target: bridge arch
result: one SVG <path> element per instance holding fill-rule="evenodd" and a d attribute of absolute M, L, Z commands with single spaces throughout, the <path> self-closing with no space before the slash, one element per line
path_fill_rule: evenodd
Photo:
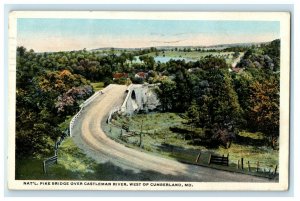
<path fill-rule="evenodd" d="M 131 99 L 136 100 L 136 94 L 134 90 L 132 90 L 131 97 Z"/>

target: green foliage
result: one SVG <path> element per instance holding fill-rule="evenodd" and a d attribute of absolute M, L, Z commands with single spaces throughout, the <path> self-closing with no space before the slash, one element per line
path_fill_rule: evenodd
<path fill-rule="evenodd" d="M 251 125 L 255 125 L 255 127 L 258 131 L 262 131 L 270 136 L 279 136 L 279 80 L 274 76 L 258 81 L 254 81 L 250 86 L 250 91 L 249 106 L 248 114 L 249 120 Z"/>
<path fill-rule="evenodd" d="M 189 124 L 195 126 L 206 129 L 209 138 L 216 138 L 222 141 L 226 141 L 227 137 L 233 138 L 240 128 L 256 131 L 260 131 L 269 136 L 279 136 L 279 78 L 278 74 L 273 72 L 279 69 L 274 59 L 279 56 L 280 44 L 280 40 L 275 40 L 270 43 L 246 48 L 246 52 L 238 65 L 246 69 L 242 72 L 238 73 L 228 71 L 228 66 L 223 58 L 211 56 L 207 56 L 201 60 L 193 63 L 186 63 L 181 60 L 171 60 L 166 63 L 166 71 L 162 80 L 156 80 L 161 83 L 157 91 L 158 96 L 161 102 L 163 111 L 184 112 Z M 187 71 L 192 68 L 195 70 Z M 238 51 L 235 56 L 238 56 Z"/>
<path fill-rule="evenodd" d="M 93 89 L 95 92 L 103 89 L 104 87 L 104 82 L 94 82 L 96 83 L 91 83 L 91 85 L 93 88 Z"/>
<path fill-rule="evenodd" d="M 144 79 L 144 78 L 132 76 L 131 79 L 132 83 L 135 84 L 143 84 L 145 80 Z"/>
<path fill-rule="evenodd" d="M 47 174 L 44 174 L 43 169 L 43 159 L 36 157 L 32 157 L 24 158 L 16 160 L 16 179 L 21 180 L 27 180 L 31 179 L 36 180 L 43 179 L 47 180 L 51 179 L 60 180 L 66 180 L 71 179 L 75 180 L 86 179 L 92 179 L 96 176 L 94 172 L 98 165 L 95 161 L 84 154 L 77 146 L 73 141 L 72 138 L 67 138 L 69 139 L 64 140 L 58 152 L 58 163 L 47 168 Z"/>
<path fill-rule="evenodd" d="M 206 143 L 210 146 L 217 146 L 221 144 L 228 148 L 232 139 L 234 138 L 235 131 L 240 125 L 242 110 L 239 104 L 236 92 L 233 87 L 233 81 L 228 71 L 218 68 L 211 68 L 199 75 L 199 82 L 196 82 L 193 93 L 194 93 L 195 101 L 193 101 L 187 113 L 187 118 L 190 124 L 205 128 L 206 132 L 206 136 L 208 139 Z"/>
<path fill-rule="evenodd" d="M 200 110 L 201 111 L 196 101 L 194 100 L 192 101 L 190 106 L 186 112 L 185 117 L 188 121 L 189 124 L 194 125 L 198 122 L 200 122 L 200 119 L 203 115 L 200 114 Z"/>
<path fill-rule="evenodd" d="M 62 134 L 59 126 L 65 119 L 67 115 L 73 115 L 78 108 L 79 102 L 85 99 L 92 94 L 92 89 L 88 84 L 87 80 L 80 75 L 72 74 L 69 70 L 55 71 L 46 70 L 42 67 L 38 65 L 38 59 L 41 58 L 41 54 L 36 54 L 32 51 L 27 51 L 22 47 L 17 48 L 17 77 L 16 100 L 16 157 L 25 157 L 29 155 L 44 154 L 49 153 L 49 148 L 52 148 L 54 141 Z M 61 59 L 65 62 L 66 58 Z"/>
<path fill-rule="evenodd" d="M 237 66 L 239 67 L 248 69 L 249 68 L 258 68 L 263 70 L 264 72 L 269 73 L 276 72 L 280 70 L 280 40 L 278 39 L 266 44 L 262 44 L 261 47 L 254 47 L 247 50 L 244 55 L 240 62 L 239 62 Z"/>
<path fill-rule="evenodd" d="M 167 111 L 172 109 L 174 106 L 174 93 L 176 89 L 176 83 L 169 78 L 165 76 L 160 79 L 160 84 L 158 88 L 156 88 L 155 92 L 156 92 L 160 100 L 162 108 L 163 111 Z"/>
<path fill-rule="evenodd" d="M 133 75 L 140 71 L 149 72 L 149 78 L 141 79 L 131 77 L 133 83 L 149 82 L 154 83 L 160 83 L 156 90 L 163 111 L 169 111 L 185 113 L 189 124 L 210 131 L 211 138 L 218 133 L 230 133 L 242 128 L 248 130 L 260 131 L 269 136 L 279 136 L 279 77 L 277 73 L 280 68 L 280 39 L 271 42 L 251 47 L 232 47 L 226 50 L 205 50 L 199 49 L 195 51 L 189 48 L 180 49 L 176 51 L 158 50 L 154 48 L 127 51 L 111 49 L 107 50 L 58 52 L 50 53 L 36 53 L 23 47 L 17 47 L 17 81 L 16 86 L 17 90 L 16 125 L 16 152 L 18 157 L 35 154 L 39 152 L 48 152 L 49 143 L 55 140 L 61 133 L 58 125 L 65 121 L 67 116 L 72 116 L 79 108 L 80 103 L 94 92 L 87 80 L 95 82 L 103 81 L 105 87 L 112 82 L 112 73 L 117 72 L 125 72 Z M 165 63 L 155 62 L 153 55 L 161 53 L 168 56 L 182 53 L 182 57 L 193 55 L 193 58 L 200 58 L 200 60 L 193 62 L 172 59 Z M 237 57 L 241 51 L 246 53 L 236 67 L 244 68 L 242 73 L 228 72 L 229 66 L 225 59 L 226 56 Z M 121 79 L 114 81 L 120 84 L 130 84 L 131 80 Z M 138 56 L 141 62 L 137 63 L 133 62 Z M 94 85 L 94 89 L 101 87 Z M 212 130 L 217 127 L 216 132 Z"/>
<path fill-rule="evenodd" d="M 145 55 L 141 55 L 143 56 L 139 56 L 140 61 L 144 62 L 146 66 L 146 69 L 153 70 L 154 68 L 155 61 L 153 57 L 151 56 Z"/>
<path fill-rule="evenodd" d="M 244 161 L 250 161 L 251 167 L 256 167 L 256 162 L 260 161 L 260 171 L 262 172 L 264 168 L 275 170 L 275 165 L 278 165 L 279 159 L 278 151 L 266 146 L 262 143 L 257 143 L 257 141 L 264 141 L 266 137 L 262 132 L 249 132 L 243 130 L 237 133 L 237 136 L 243 137 L 244 141 L 233 140 L 230 147 L 221 146 L 215 147 L 209 147 L 206 143 L 197 143 L 197 140 L 201 139 L 201 142 L 204 138 L 203 129 L 192 126 L 186 124 L 186 120 L 176 113 L 152 113 L 148 114 L 138 114 L 131 117 L 126 117 L 122 116 L 112 124 L 112 132 L 106 132 L 110 137 L 119 142 L 125 144 L 125 146 L 158 155 L 175 159 L 183 162 L 194 163 L 200 151 L 202 152 L 198 164 L 207 166 L 210 154 L 225 156 L 229 153 L 229 167 L 226 167 L 226 170 L 233 171 L 237 171 L 237 161 L 244 157 Z M 138 131 L 137 134 L 129 137 L 125 137 L 124 140 L 120 140 L 120 128 L 116 125 L 122 125 L 124 124 L 129 125 L 129 132 Z M 141 121 L 145 127 L 143 138 L 143 148 L 139 147 L 139 135 Z M 214 168 L 223 168 L 224 166 L 215 165 Z M 255 169 L 253 168 L 251 173 L 255 173 Z"/>
<path fill-rule="evenodd" d="M 226 68 L 228 67 L 225 59 L 223 58 L 216 57 L 211 55 L 207 55 L 209 56 L 204 57 L 204 59 L 200 60 L 199 63 L 199 67 L 203 68 L 203 69 L 220 68 Z"/>
<path fill-rule="evenodd" d="M 176 89 L 174 95 L 174 104 L 173 102 L 174 107 L 174 111 L 181 112 L 179 113 L 185 112 L 188 108 L 192 100 L 192 94 L 193 84 L 190 76 L 187 71 L 183 67 L 176 72 L 174 80 L 176 84 Z"/>
<path fill-rule="evenodd" d="M 244 123 L 244 128 L 253 131 L 260 131 L 269 136 L 278 137 L 279 133 L 279 74 L 273 71 L 279 70 L 279 61 L 275 61 L 278 56 L 279 59 L 280 41 L 276 40 L 268 44 L 262 45 L 262 47 L 249 50 L 249 52 L 243 59 L 239 65 L 245 64 L 245 61 L 249 62 L 245 67 L 245 71 L 234 76 L 234 87 L 237 93 L 240 104 L 244 111 L 243 117 Z M 265 62 L 267 58 L 271 59 L 272 63 Z M 270 68 L 269 69 L 270 65 L 274 67 Z"/>
<path fill-rule="evenodd" d="M 227 70 L 215 69 L 210 69 L 206 76 L 207 83 L 208 85 L 208 89 L 202 91 L 202 96 L 199 97 L 198 103 L 200 108 L 204 107 L 207 112 L 205 115 L 210 117 L 207 121 L 203 120 L 200 124 L 201 124 L 205 127 L 209 127 L 216 123 L 222 127 L 226 127 L 229 125 L 236 126 L 240 118 L 241 109 L 238 101 L 236 93 L 233 88 L 232 80 Z"/>

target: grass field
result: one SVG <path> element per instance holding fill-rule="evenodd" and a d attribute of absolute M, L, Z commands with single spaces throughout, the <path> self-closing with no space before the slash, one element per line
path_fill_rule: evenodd
<path fill-rule="evenodd" d="M 94 173 L 96 168 L 98 164 L 90 158 L 89 158 L 79 149 L 77 147 L 73 142 L 72 138 L 67 138 L 62 144 L 59 148 L 58 155 L 58 164 L 55 164 L 49 167 L 46 174 L 44 174 L 43 169 L 43 160 L 46 158 L 29 158 L 20 160 L 16 160 L 17 164 L 16 165 L 16 179 L 56 179 L 60 180 L 77 179 L 75 180 L 85 179 L 89 178 L 90 179 L 94 178 Z"/>
<path fill-rule="evenodd" d="M 103 89 L 104 87 L 104 82 L 95 82 L 90 84 L 92 85 L 94 92 L 95 90 L 95 92 Z"/>
<path fill-rule="evenodd" d="M 245 139 L 242 143 L 237 141 L 233 142 L 230 148 L 226 149 L 221 146 L 219 148 L 213 149 L 198 145 L 194 145 L 192 139 L 188 139 L 182 134 L 170 130 L 170 127 L 188 127 L 183 124 L 185 120 L 177 114 L 173 113 L 152 113 L 150 114 L 139 114 L 132 117 L 118 117 L 109 128 L 106 128 L 106 133 L 112 138 L 133 148 L 171 158 L 184 162 L 191 163 L 195 163 L 197 156 L 201 152 L 199 164 L 207 166 L 210 154 L 219 155 L 221 156 L 229 154 L 229 159 L 230 163 L 229 167 L 211 165 L 211 166 L 219 169 L 223 169 L 240 172 L 255 173 L 257 165 L 257 161 L 259 161 L 259 171 L 262 172 L 274 171 L 276 165 L 278 165 L 278 150 L 274 150 L 268 146 L 260 145 L 255 145 L 256 142 L 260 142 L 265 139 L 262 133 L 250 133 L 245 131 L 241 131 L 238 137 L 241 139 Z M 237 163 L 243 157 L 245 170 L 237 170 Z M 123 125 L 129 125 L 129 131 L 121 130 Z M 196 133 L 202 136 L 202 130 L 197 128 Z M 249 162 L 251 172 L 248 172 L 248 160 Z M 140 143 L 140 133 L 142 133 L 142 143 Z"/>
<path fill-rule="evenodd" d="M 68 128 L 69 128 L 70 123 L 73 117 L 74 116 L 67 116 L 65 121 L 59 125 L 60 130 L 63 131 Z"/>
<path fill-rule="evenodd" d="M 74 143 L 72 138 L 67 138 L 62 144 L 59 148 L 58 155 L 58 164 L 55 164 L 49 167 L 46 174 L 43 171 L 43 160 L 46 158 L 32 158 L 22 159 L 16 160 L 16 180 L 86 180 L 109 181 L 124 181 L 129 180 L 133 181 L 140 180 L 147 180 L 149 172 L 136 173 L 130 170 L 125 170 L 117 166 L 110 162 L 98 163 L 89 157 L 80 150 Z"/>
<path fill-rule="evenodd" d="M 54 150 L 50 150 L 48 156 L 37 156 L 30 158 L 16 159 L 16 179 L 45 179 L 49 180 L 53 179 L 64 180 L 72 179 L 77 180 L 90 178 L 89 179 L 95 178 L 94 172 L 97 168 L 98 164 L 93 160 L 85 155 L 73 142 L 72 138 L 66 138 L 63 142 L 59 147 L 58 152 L 58 164 L 55 164 L 49 167 L 46 174 L 43 171 L 43 160 L 54 155 Z M 73 116 L 68 116 L 64 122 L 59 125 L 59 129 L 63 131 L 69 127 L 69 124 Z"/>

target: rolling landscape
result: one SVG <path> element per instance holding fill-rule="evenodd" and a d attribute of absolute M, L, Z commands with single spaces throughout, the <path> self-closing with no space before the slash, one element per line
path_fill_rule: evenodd
<path fill-rule="evenodd" d="M 174 30 L 165 30 L 163 35 L 147 29 L 152 45 L 146 39 L 137 37 L 134 45 L 131 37 L 114 35 L 115 39 L 96 47 L 88 42 L 83 49 L 75 40 L 74 47 L 67 49 L 69 42 L 50 44 L 46 50 L 45 41 L 28 43 L 21 37 L 29 35 L 28 28 L 20 31 L 20 40 L 16 52 L 17 57 L 16 74 L 16 163 L 15 176 L 17 180 L 35 179 L 66 180 L 142 181 L 253 182 L 279 182 L 279 133 L 280 39 L 273 37 L 257 41 L 233 40 L 216 41 L 209 44 L 198 44 L 194 41 L 195 35 L 193 31 L 187 33 Z M 144 36 L 143 23 L 134 30 L 127 31 L 131 35 L 135 32 Z M 71 30 L 68 24 L 66 34 Z M 122 45 L 117 45 L 119 37 Z M 214 39 L 220 37 L 213 34 Z"/>

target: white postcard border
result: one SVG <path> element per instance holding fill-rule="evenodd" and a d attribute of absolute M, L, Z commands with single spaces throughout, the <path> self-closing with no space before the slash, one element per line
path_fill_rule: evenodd
<path fill-rule="evenodd" d="M 8 139 L 8 185 L 9 189 L 28 190 L 135 190 L 142 190 L 140 191 L 151 190 L 167 191 L 174 190 L 178 191 L 183 190 L 193 191 L 206 190 L 235 190 L 258 191 L 283 191 L 288 189 L 289 177 L 289 118 L 290 88 L 290 14 L 287 12 L 139 12 L 117 11 L 12 11 L 9 17 L 9 57 L 8 61 L 9 65 L 8 96 L 8 130 L 9 134 Z M 170 19 L 191 20 L 238 20 L 245 21 L 249 20 L 280 21 L 281 51 L 280 90 L 280 138 L 279 161 L 280 166 L 279 173 L 279 183 L 259 183 L 237 182 L 145 182 L 137 181 L 133 182 L 111 181 L 102 181 L 102 183 L 110 183 L 112 186 L 102 185 L 90 185 L 87 183 L 92 181 L 64 181 L 60 180 L 56 181 L 28 180 L 15 180 L 15 127 L 16 69 L 17 23 L 17 18 L 77 18 L 86 19 L 90 18 L 99 19 L 149 19 L 166 20 Z M 129 186 L 130 183 L 140 184 L 142 186 Z M 60 182 L 65 182 L 66 185 L 60 185 Z M 31 185 L 26 185 L 27 182 L 32 182 Z M 182 184 L 179 187 L 174 184 Z"/>

